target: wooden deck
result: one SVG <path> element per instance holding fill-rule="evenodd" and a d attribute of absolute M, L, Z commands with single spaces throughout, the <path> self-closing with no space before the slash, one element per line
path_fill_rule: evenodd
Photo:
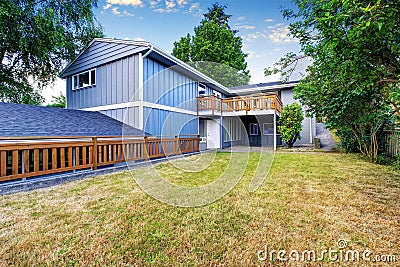
<path fill-rule="evenodd" d="M 274 94 L 258 94 L 255 95 L 236 97 L 224 99 L 211 95 L 209 96 L 202 96 L 197 98 L 197 111 L 198 115 L 213 115 L 211 116 L 220 115 L 227 115 L 227 113 L 244 112 L 245 116 L 252 112 L 278 111 L 279 115 L 282 111 L 282 103 L 278 95 Z"/>
<path fill-rule="evenodd" d="M 199 151 L 200 136 L 164 138 L 146 137 L 122 137 L 112 136 L 108 137 L 46 137 L 30 139 L 26 138 L 0 139 L 0 181 L 5 181 L 70 171 L 88 169 L 96 169 L 100 166 L 111 165 L 130 161 L 143 160 Z"/>

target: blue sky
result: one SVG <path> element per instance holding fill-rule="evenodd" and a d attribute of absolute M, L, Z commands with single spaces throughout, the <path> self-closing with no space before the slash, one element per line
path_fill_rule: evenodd
<path fill-rule="evenodd" d="M 97 20 L 104 28 L 106 37 L 122 39 L 139 40 L 145 40 L 170 53 L 173 47 L 173 43 L 188 33 L 192 34 L 194 27 L 198 26 L 208 8 L 217 1 L 175 0 L 99 0 L 98 8 L 94 10 Z M 287 52 L 298 52 L 299 48 L 298 41 L 287 36 L 287 27 L 289 23 L 286 19 L 283 19 L 280 10 L 280 6 L 293 7 L 292 1 L 286 0 L 277 1 L 271 0 L 226 0 L 217 2 L 227 6 L 226 13 L 233 15 L 230 21 L 231 28 L 240 31 L 236 34 L 243 39 L 243 51 L 248 54 L 247 61 L 251 76 L 251 83 L 257 83 L 277 80 L 276 76 L 264 77 L 263 72 L 264 67 L 270 66 Z M 53 95 L 58 95 L 58 91 L 65 92 L 64 83 L 58 81 L 53 90 L 45 90 L 44 95 L 48 99 Z"/>

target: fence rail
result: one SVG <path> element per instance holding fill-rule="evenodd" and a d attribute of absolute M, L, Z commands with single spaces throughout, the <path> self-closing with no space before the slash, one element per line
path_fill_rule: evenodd
<path fill-rule="evenodd" d="M 174 138 L 134 137 L 83 137 L 75 138 L 71 137 L 58 139 L 55 137 L 43 139 L 25 140 L 4 140 L 0 145 L 0 181 L 5 181 L 70 171 L 86 169 L 96 169 L 100 166 L 110 165 L 118 163 L 162 157 L 192 152 L 199 151 L 200 137 L 181 137 L 175 136 Z"/>
<path fill-rule="evenodd" d="M 246 113 L 249 111 L 272 110 L 277 110 L 278 112 L 282 112 L 282 103 L 278 95 L 274 94 L 267 95 L 263 94 L 261 95 L 253 95 L 240 97 L 236 97 L 224 99 L 211 95 L 198 97 L 197 102 L 197 106 L 198 112 L 205 111 L 210 111 L 213 116 L 218 112 L 222 114 L 223 112 L 246 111 Z"/>

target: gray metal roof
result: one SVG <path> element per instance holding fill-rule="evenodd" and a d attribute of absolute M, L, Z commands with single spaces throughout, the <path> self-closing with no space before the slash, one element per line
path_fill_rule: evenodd
<path fill-rule="evenodd" d="M 52 136 L 123 136 L 121 134 L 133 136 L 145 136 L 144 132 L 98 112 L 76 110 L 37 106 L 9 103 L 0 103 L 0 137 Z"/>

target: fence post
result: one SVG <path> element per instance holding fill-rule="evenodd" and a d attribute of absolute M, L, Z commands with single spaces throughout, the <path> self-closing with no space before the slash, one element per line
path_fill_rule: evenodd
<path fill-rule="evenodd" d="M 96 170 L 97 170 L 98 166 L 98 150 L 97 141 L 97 137 L 93 137 L 92 139 L 93 145 L 92 155 L 93 163 L 93 169 Z"/>
<path fill-rule="evenodd" d="M 144 146 L 143 150 L 144 148 L 143 152 L 144 154 L 145 160 L 148 159 L 146 160 L 150 159 L 149 155 L 148 146 L 149 142 L 148 141 L 148 136 L 145 136 L 144 139 Z"/>
<path fill-rule="evenodd" d="M 174 143 L 174 148 L 173 152 L 175 156 L 176 155 L 178 154 L 178 147 L 179 137 L 177 136 L 175 136 Z"/>
<path fill-rule="evenodd" d="M 7 175 L 7 151 L 0 151 L 0 177 L 3 177 Z"/>

